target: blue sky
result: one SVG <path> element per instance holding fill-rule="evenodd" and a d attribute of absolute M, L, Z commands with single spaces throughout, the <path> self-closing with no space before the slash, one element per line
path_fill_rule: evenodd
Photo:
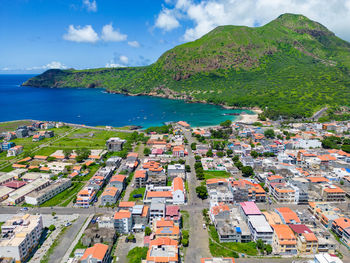
<path fill-rule="evenodd" d="M 178 44 L 196 39 L 219 25 L 231 24 L 253 26 L 263 25 L 283 13 L 287 12 L 303 14 L 314 20 L 319 21 L 333 31 L 339 36 L 349 41 L 350 37 L 348 26 L 350 22 L 350 1 L 346 0 L 319 1 L 315 0 L 244 0 L 138 0 L 128 1 L 116 0 L 0 0 L 0 73 L 4 74 L 17 73 L 39 73 L 50 68 L 72 68 L 81 69 L 85 68 L 146 65 L 154 62 L 162 53 Z"/>

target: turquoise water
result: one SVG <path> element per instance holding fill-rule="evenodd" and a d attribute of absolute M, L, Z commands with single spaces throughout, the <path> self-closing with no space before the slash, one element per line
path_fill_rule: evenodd
<path fill-rule="evenodd" d="M 195 103 L 188 103 L 178 100 L 173 100 L 144 96 L 128 96 L 117 94 L 108 94 L 102 89 L 54 88 L 45 88 L 23 87 L 19 85 L 32 76 L 30 75 L 0 75 L 0 96 L 1 100 L 0 117 L 0 121 L 5 121 L 23 119 L 33 119 L 59 121 L 75 123 L 95 126 L 100 125 L 108 125 L 116 127 L 128 125 L 139 125 L 145 127 L 165 124 L 164 122 L 184 120 L 194 126 L 206 126 L 219 124 L 221 122 L 228 119 L 234 120 L 238 116 L 224 115 L 225 113 L 242 112 L 242 110 L 228 110 L 219 106 Z"/>

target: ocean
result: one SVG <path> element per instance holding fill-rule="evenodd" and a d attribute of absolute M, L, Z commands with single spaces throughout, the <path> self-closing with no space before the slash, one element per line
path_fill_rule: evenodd
<path fill-rule="evenodd" d="M 176 121 L 183 120 L 189 123 L 193 126 L 205 126 L 216 125 L 228 119 L 234 120 L 239 116 L 224 115 L 228 113 L 239 113 L 243 110 L 232 110 L 225 109 L 219 106 L 196 103 L 188 103 L 178 100 L 174 100 L 144 96 L 129 96 L 118 94 L 110 94 L 101 89 L 71 88 L 44 88 L 24 87 L 19 85 L 34 75 L 0 75 L 0 121 L 6 121 L 24 119 L 31 119 L 53 121 L 60 121 L 94 126 L 105 125 L 117 127 L 129 125 L 137 125 L 146 128 L 152 126 L 158 126 L 170 121 Z M 244 110 L 248 113 L 251 111 Z"/>

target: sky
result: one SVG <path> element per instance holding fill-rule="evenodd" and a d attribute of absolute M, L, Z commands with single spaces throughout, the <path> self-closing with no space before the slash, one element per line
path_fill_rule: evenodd
<path fill-rule="evenodd" d="M 331 30 L 338 36 L 350 42 L 350 0 L 191 0 L 39 0 L 0 0 L 0 74 L 33 74 L 40 73 L 48 69 L 57 68 L 64 69 L 68 68 L 83 69 L 88 68 L 138 66 L 148 65 L 155 62 L 161 54 L 179 44 L 194 40 L 202 36 L 219 25 L 233 25 L 260 26 L 265 24 L 284 13 L 292 13 L 301 14 L 321 23 Z"/>

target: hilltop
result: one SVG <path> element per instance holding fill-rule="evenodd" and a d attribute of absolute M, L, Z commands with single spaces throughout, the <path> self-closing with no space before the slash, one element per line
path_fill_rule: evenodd
<path fill-rule="evenodd" d="M 263 26 L 254 28 L 242 26 L 220 26 L 197 40 L 177 46 L 163 54 L 154 64 L 143 67 L 109 68 L 82 70 L 49 70 L 27 81 L 23 85 L 39 87 L 102 87 L 112 92 L 134 95 L 148 95 L 157 96 L 238 107 L 260 107 L 269 118 L 277 118 L 281 116 L 298 118 L 310 116 L 325 105 L 340 106 L 349 106 L 350 98 L 350 43 L 339 38 L 324 26 L 301 15 L 285 14 Z"/>

